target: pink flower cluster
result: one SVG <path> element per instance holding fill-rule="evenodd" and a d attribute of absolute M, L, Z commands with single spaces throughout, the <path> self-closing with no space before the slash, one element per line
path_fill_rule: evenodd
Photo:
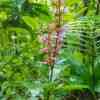
<path fill-rule="evenodd" d="M 59 53 L 59 51 L 61 47 L 62 42 L 63 40 L 64 32 L 63 28 L 59 27 L 58 28 L 54 33 L 50 32 L 49 31 L 48 35 L 46 35 L 42 36 L 42 41 L 45 46 L 45 47 L 41 49 L 42 52 L 48 55 L 48 56 L 44 62 L 41 63 L 50 65 L 55 63 L 56 58 Z"/>

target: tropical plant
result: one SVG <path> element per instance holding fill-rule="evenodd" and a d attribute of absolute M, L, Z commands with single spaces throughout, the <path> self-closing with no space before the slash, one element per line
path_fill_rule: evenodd
<path fill-rule="evenodd" d="M 55 4 L 51 4 L 49 0 L 0 0 L 0 100 L 71 100 L 83 100 L 98 100 L 100 97 L 96 96 L 100 93 L 100 60 L 99 62 L 100 56 L 100 34 L 99 36 L 100 31 L 99 26 L 100 28 L 100 0 L 66 0 L 64 4 L 64 12 L 68 12 L 63 14 L 63 19 L 62 23 L 59 16 L 58 24 L 65 24 L 64 28 L 67 30 L 61 35 L 58 34 L 63 31 L 61 26 L 57 24 L 48 24 L 56 18 L 52 12 L 56 10 L 51 11 Z M 49 55 L 50 54 L 54 54 L 49 57 L 53 63 L 49 62 L 49 64 L 54 64 L 53 69 L 47 64 L 43 64 L 43 60 L 48 58 L 48 51 L 50 51 Z M 48 27 L 49 25 L 56 29 L 57 34 L 53 33 L 51 36 L 51 31 Z M 47 35 L 49 37 L 52 47 L 54 51 L 51 50 L 50 45 L 45 45 L 48 41 Z M 55 60 L 50 58 L 57 58 Z M 49 35 L 47 34 L 49 30 Z M 46 46 L 49 48 L 44 48 Z M 44 44 L 42 42 L 43 39 Z M 55 43 L 54 41 L 58 41 Z M 53 0 L 56 1 L 58 0 Z"/>

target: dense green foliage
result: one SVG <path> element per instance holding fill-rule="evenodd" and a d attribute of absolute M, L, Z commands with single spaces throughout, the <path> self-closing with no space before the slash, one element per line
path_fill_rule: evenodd
<path fill-rule="evenodd" d="M 48 92 L 50 90 L 50 100 L 63 100 L 65 96 L 70 94 L 71 91 L 76 90 L 82 91 L 89 90 L 93 96 L 93 100 L 97 99 L 95 93 L 100 93 L 100 34 L 100 0 L 66 0 L 66 5 L 68 8 L 68 13 L 64 15 L 64 22 L 69 25 L 69 31 L 65 34 L 64 39 L 63 46 L 58 57 L 55 65 L 53 78 L 53 82 L 48 81 L 49 70 L 48 66 L 41 63 L 45 57 L 45 54 L 42 53 L 40 49 L 44 46 L 43 45 L 40 40 L 40 36 L 47 33 L 47 28 L 50 21 L 54 19 L 52 12 L 50 10 L 51 6 L 49 0 L 41 0 L 37 1 L 33 0 L 0 0 L 0 100 L 47 100 Z"/>

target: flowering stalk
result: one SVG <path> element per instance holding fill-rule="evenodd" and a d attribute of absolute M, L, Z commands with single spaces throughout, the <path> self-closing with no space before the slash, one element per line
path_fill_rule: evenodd
<path fill-rule="evenodd" d="M 43 41 L 46 45 L 46 48 L 42 49 L 42 51 L 46 53 L 48 56 L 47 60 L 43 62 L 45 63 L 43 64 L 47 64 L 49 66 L 49 70 L 50 74 L 49 77 L 49 81 L 53 82 L 51 81 L 53 81 L 53 73 L 54 67 L 56 60 L 57 57 L 59 53 L 59 51 L 61 48 L 61 46 L 63 38 L 63 33 L 64 31 L 61 26 L 62 15 L 62 11 L 61 6 L 63 6 L 64 4 L 64 0 L 53 0 L 52 3 L 54 4 L 54 8 L 55 7 L 57 12 L 55 12 L 55 14 L 56 20 L 55 18 L 56 23 L 52 23 L 49 27 L 50 30 L 49 31 L 47 37 L 44 38 Z M 51 91 L 48 91 L 48 93 L 47 100 L 50 100 Z M 63 8 L 63 12 L 65 8 L 65 5 Z M 52 34 L 55 33 L 54 35 Z"/>
<path fill-rule="evenodd" d="M 56 37 L 56 42 L 54 47 L 52 49 L 51 42 L 51 37 L 50 39 L 51 35 L 49 32 L 48 37 L 48 47 L 50 51 L 49 50 L 48 55 L 49 59 L 48 57 L 48 62 L 50 70 L 49 81 L 53 82 L 52 81 L 53 75 L 53 71 L 55 63 L 56 58 L 58 54 L 59 50 L 61 46 L 60 47 L 61 43 L 60 39 L 61 41 L 60 36 L 60 32 L 57 32 Z M 50 100 L 51 91 L 48 91 L 47 100 Z"/>

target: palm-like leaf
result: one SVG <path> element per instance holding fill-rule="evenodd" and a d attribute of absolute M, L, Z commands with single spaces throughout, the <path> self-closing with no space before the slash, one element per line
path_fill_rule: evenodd
<path fill-rule="evenodd" d="M 72 70 L 76 73 L 72 74 L 75 75 L 79 77 L 81 77 L 81 79 L 85 81 L 87 80 L 87 82 L 91 83 L 92 88 L 94 88 L 96 84 L 99 80 L 99 78 L 96 78 L 100 76 L 100 74 L 97 75 L 95 71 L 98 69 L 99 71 L 100 69 L 95 63 L 97 62 L 95 62 L 97 57 L 99 57 L 100 53 L 100 34 L 99 36 L 100 31 L 99 29 L 100 25 L 100 21 L 99 17 L 91 18 L 93 17 L 87 17 L 89 18 L 84 18 L 79 21 L 78 21 L 71 23 L 70 24 L 71 29 L 70 30 L 65 38 L 64 47 L 65 49 L 66 47 L 71 49 L 73 55 L 73 52 L 74 54 L 73 50 L 77 52 L 80 52 L 83 56 L 83 66 L 82 63 L 80 67 L 74 63 L 72 64 L 70 61 L 70 65 L 75 67 L 72 68 Z M 80 71 L 82 70 L 83 72 Z M 67 46 L 66 44 L 67 42 Z M 79 73 L 81 74 L 78 74 Z"/>

